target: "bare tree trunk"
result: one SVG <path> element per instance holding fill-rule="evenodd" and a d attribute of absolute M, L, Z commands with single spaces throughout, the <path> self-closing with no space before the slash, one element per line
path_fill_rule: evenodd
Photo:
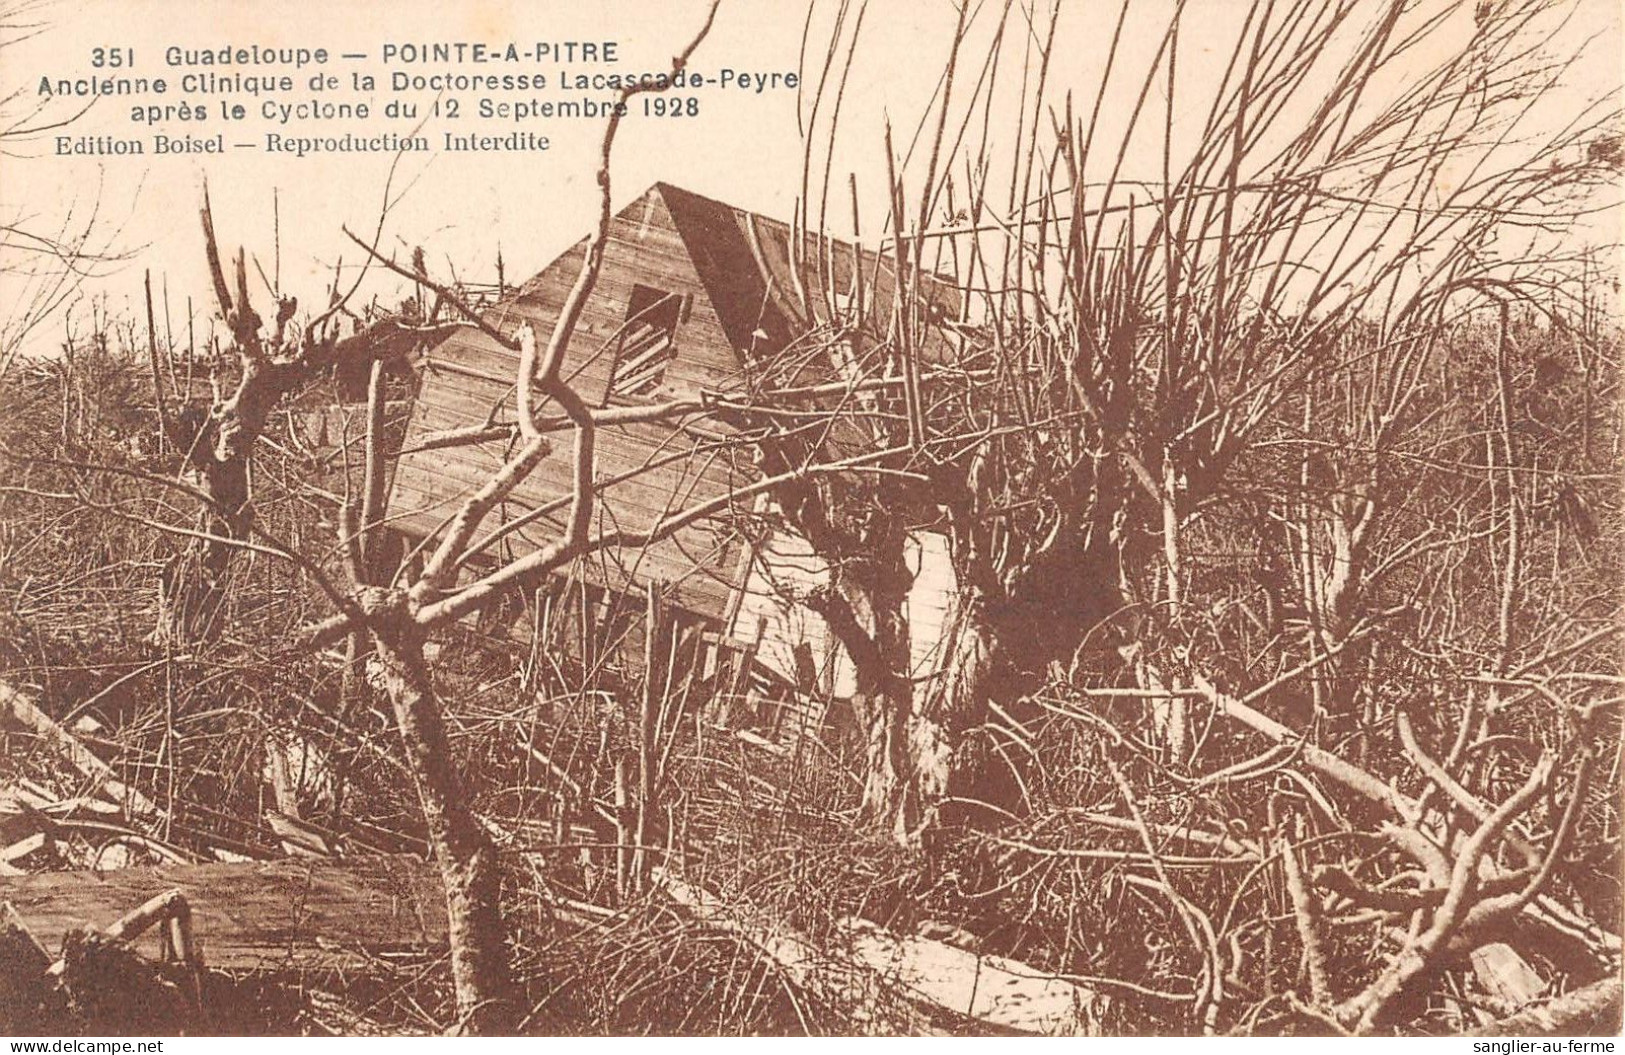
<path fill-rule="evenodd" d="M 937 802 L 952 797 L 953 807 L 939 806 L 939 819 L 949 822 L 963 819 L 974 823 L 975 803 L 985 803 L 1002 811 L 1011 804 L 1014 783 L 985 731 L 993 700 L 1007 700 L 1013 684 L 1009 676 L 1009 645 L 1003 630 L 990 619 L 986 595 L 979 587 L 962 587 L 950 625 L 943 637 L 947 651 L 925 700 L 925 718 L 936 735 L 937 759 L 933 773 Z M 930 745 L 920 743 L 922 756 Z"/>
<path fill-rule="evenodd" d="M 899 549 L 895 563 L 876 555 L 874 568 L 860 580 L 850 574 L 840 574 L 835 588 L 810 597 L 807 604 L 822 616 L 853 662 L 856 682 L 853 705 L 864 755 L 864 790 L 860 814 L 867 827 L 889 834 L 901 844 L 913 845 L 933 817 L 935 801 L 940 795 L 938 773 L 945 770 L 942 741 L 931 723 L 915 713 L 914 689 L 908 675 L 910 657 L 909 632 L 902 604 L 909 582 Z M 901 584 L 882 585 L 902 572 Z"/>
<path fill-rule="evenodd" d="M 961 808 L 984 803 L 1001 813 L 1019 808 L 1020 785 L 1012 760 L 1022 754 L 999 751 L 989 725 L 993 703 L 1012 710 L 1050 677 L 1053 663 L 1067 663 L 1092 627 L 1123 604 L 1123 594 L 1111 570 L 1118 563 L 1104 542 L 1106 529 L 1087 532 L 1082 525 L 1099 513 L 1083 499 L 1043 547 L 1035 545 L 1016 554 L 988 545 L 983 522 L 973 513 L 959 516 L 953 550 L 959 591 L 949 629 L 944 636 L 946 652 L 925 709 L 953 750 L 945 793 Z"/>
<path fill-rule="evenodd" d="M 424 660 L 421 635 L 406 609 L 404 592 L 371 588 L 361 592 L 370 634 L 384 671 L 384 681 L 417 785 L 430 839 L 446 890 L 452 972 L 461 1031 L 478 1035 L 500 1034 L 512 1030 L 511 976 L 500 902 L 500 875 L 494 846 L 471 807 L 468 791 L 447 739 L 442 711 Z"/>
<path fill-rule="evenodd" d="M 177 433 L 189 424 L 202 426 L 186 441 L 186 477 L 209 502 L 198 520 L 203 537 L 194 538 L 183 551 L 170 559 L 161 572 L 156 622 L 151 637 L 155 643 L 179 645 L 212 638 L 222 627 L 220 611 L 227 597 L 227 576 L 239 543 L 248 537 L 253 515 L 250 500 L 246 451 L 222 459 L 216 456 L 215 441 L 220 425 L 208 419 L 198 423 L 196 414 L 183 415 Z"/>

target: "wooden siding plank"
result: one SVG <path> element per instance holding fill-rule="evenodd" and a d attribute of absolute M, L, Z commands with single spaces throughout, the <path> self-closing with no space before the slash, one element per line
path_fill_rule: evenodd
<path fill-rule="evenodd" d="M 622 554 L 607 550 L 588 559 L 601 573 L 597 578 L 608 584 L 659 582 L 677 584 L 680 598 L 701 614 L 718 619 L 727 611 L 734 587 L 722 570 L 732 565 L 738 542 L 706 532 L 703 528 L 686 528 L 670 539 L 662 540 L 647 548 Z M 408 480 L 401 485 L 406 508 L 394 510 L 390 524 L 398 530 L 424 535 L 442 528 L 451 510 L 444 512 L 431 508 L 432 496 L 424 495 L 420 503 L 411 501 L 414 489 Z M 507 537 L 521 554 L 558 537 L 561 527 L 545 518 Z M 485 524 L 486 531 L 502 523 L 501 517 L 494 516 Z M 606 516 L 596 527 L 610 527 L 611 523 Z"/>
<path fill-rule="evenodd" d="M 69 929 L 106 926 L 149 899 L 177 888 L 186 897 L 207 965 L 230 969 L 366 966 L 367 953 L 394 950 L 433 950 L 445 945 L 447 930 L 444 891 L 434 867 L 412 856 L 377 856 L 335 860 L 291 859 L 260 863 L 165 866 L 94 872 L 53 872 L 0 878 L 0 900 L 8 901 L 49 952 L 57 950 Z M 150 935 L 137 946 L 156 945 L 156 935 Z"/>
<path fill-rule="evenodd" d="M 692 505 L 726 496 L 736 483 L 719 461 L 711 466 L 692 466 L 675 450 L 673 464 L 650 467 L 644 457 L 608 458 L 595 462 L 598 480 L 614 479 L 613 483 L 601 484 L 598 502 L 646 527 L 668 512 L 677 513 Z M 472 454 L 435 465 L 419 459 L 399 467 L 397 475 L 438 498 L 470 494 L 500 468 L 504 460 L 495 452 L 486 452 L 477 462 Z M 507 500 L 510 505 L 533 509 L 572 495 L 574 473 L 568 448 L 545 459 Z"/>

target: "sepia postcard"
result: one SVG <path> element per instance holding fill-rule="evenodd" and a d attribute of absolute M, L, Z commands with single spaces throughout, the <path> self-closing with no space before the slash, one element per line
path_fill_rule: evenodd
<path fill-rule="evenodd" d="M 1622 10 L 1615 0 L 329 0 L 0 0 L 0 1028 L 17 1051 L 161 1050 L 194 1037 L 756 1036 L 1431 1037 L 1483 1052 L 1611 1052 L 1622 1027 L 1621 636 L 1625 597 L 1621 364 Z"/>

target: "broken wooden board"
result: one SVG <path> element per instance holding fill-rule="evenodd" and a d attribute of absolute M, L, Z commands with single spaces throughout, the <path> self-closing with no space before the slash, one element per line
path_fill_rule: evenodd
<path fill-rule="evenodd" d="M 443 887 L 435 866 L 408 855 L 325 859 L 296 859 L 240 864 L 176 865 L 101 872 L 62 872 L 0 877 L 0 902 L 9 902 L 31 933 L 54 954 L 69 929 L 88 927 L 104 928 L 153 896 L 179 889 L 191 907 L 194 929 L 206 966 L 234 969 L 356 967 L 380 953 L 401 951 L 426 952 L 444 947 L 448 936 Z"/>
<path fill-rule="evenodd" d="M 152 817 L 160 815 L 157 806 L 139 791 L 121 781 L 111 767 L 28 698 L 0 681 L 0 718 L 6 718 L 47 741 L 87 777 L 98 782 L 114 800 L 124 806 L 133 817 Z"/>

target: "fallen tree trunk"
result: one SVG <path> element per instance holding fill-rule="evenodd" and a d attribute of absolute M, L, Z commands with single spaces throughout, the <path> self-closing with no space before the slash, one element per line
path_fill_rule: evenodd
<path fill-rule="evenodd" d="M 838 942 L 825 948 L 784 926 L 740 912 L 699 887 L 656 868 L 652 881 L 699 921 L 746 940 L 778 965 L 792 981 L 819 997 L 853 1011 L 857 1020 L 884 1026 L 888 1011 L 899 1031 L 917 1035 L 953 1035 L 969 1024 L 998 1032 L 1043 1035 L 1078 1035 L 1093 1032 L 1093 1011 L 1099 999 L 1092 991 L 1015 961 L 995 956 L 985 956 L 928 938 L 895 935 L 866 920 L 848 919 L 840 922 Z"/>
<path fill-rule="evenodd" d="M 854 1020 L 867 1025 L 883 1026 L 889 1024 L 898 1032 L 913 1035 L 949 1035 L 952 1031 L 939 1025 L 904 1001 L 882 1009 L 883 993 L 877 979 L 854 964 L 833 959 L 804 936 L 728 905 L 702 888 L 679 879 L 660 866 L 651 870 L 651 882 L 704 926 L 738 937 L 775 963 L 791 983 L 824 1002 L 844 1009 Z"/>
<path fill-rule="evenodd" d="M 1075 1035 L 1093 1033 L 1093 1016 L 1099 999 L 1096 993 L 1006 957 L 979 954 L 941 941 L 915 936 L 899 936 L 865 919 L 843 919 L 839 929 L 849 945 L 847 950 L 855 960 L 912 999 L 934 1005 L 974 1021 L 1016 1032 L 1043 1035 Z"/>
<path fill-rule="evenodd" d="M 1610 976 L 1568 993 L 1541 1006 L 1529 1008 L 1474 1030 L 1471 1035 L 1486 1036 L 1574 1035 L 1614 1036 L 1620 1032 L 1621 1023 L 1622 980 L 1618 975 Z"/>
<path fill-rule="evenodd" d="M 0 902 L 8 902 L 33 936 L 48 950 L 57 951 L 71 929 L 106 927 L 143 902 L 171 890 L 179 890 L 190 905 L 194 930 L 210 967 L 236 969 L 364 966 L 372 955 L 390 951 L 430 951 L 444 948 L 447 938 L 446 902 L 436 866 L 405 855 L 331 860 L 293 859 L 262 863 L 161 866 L 101 872 L 59 872 L 0 878 Z"/>

